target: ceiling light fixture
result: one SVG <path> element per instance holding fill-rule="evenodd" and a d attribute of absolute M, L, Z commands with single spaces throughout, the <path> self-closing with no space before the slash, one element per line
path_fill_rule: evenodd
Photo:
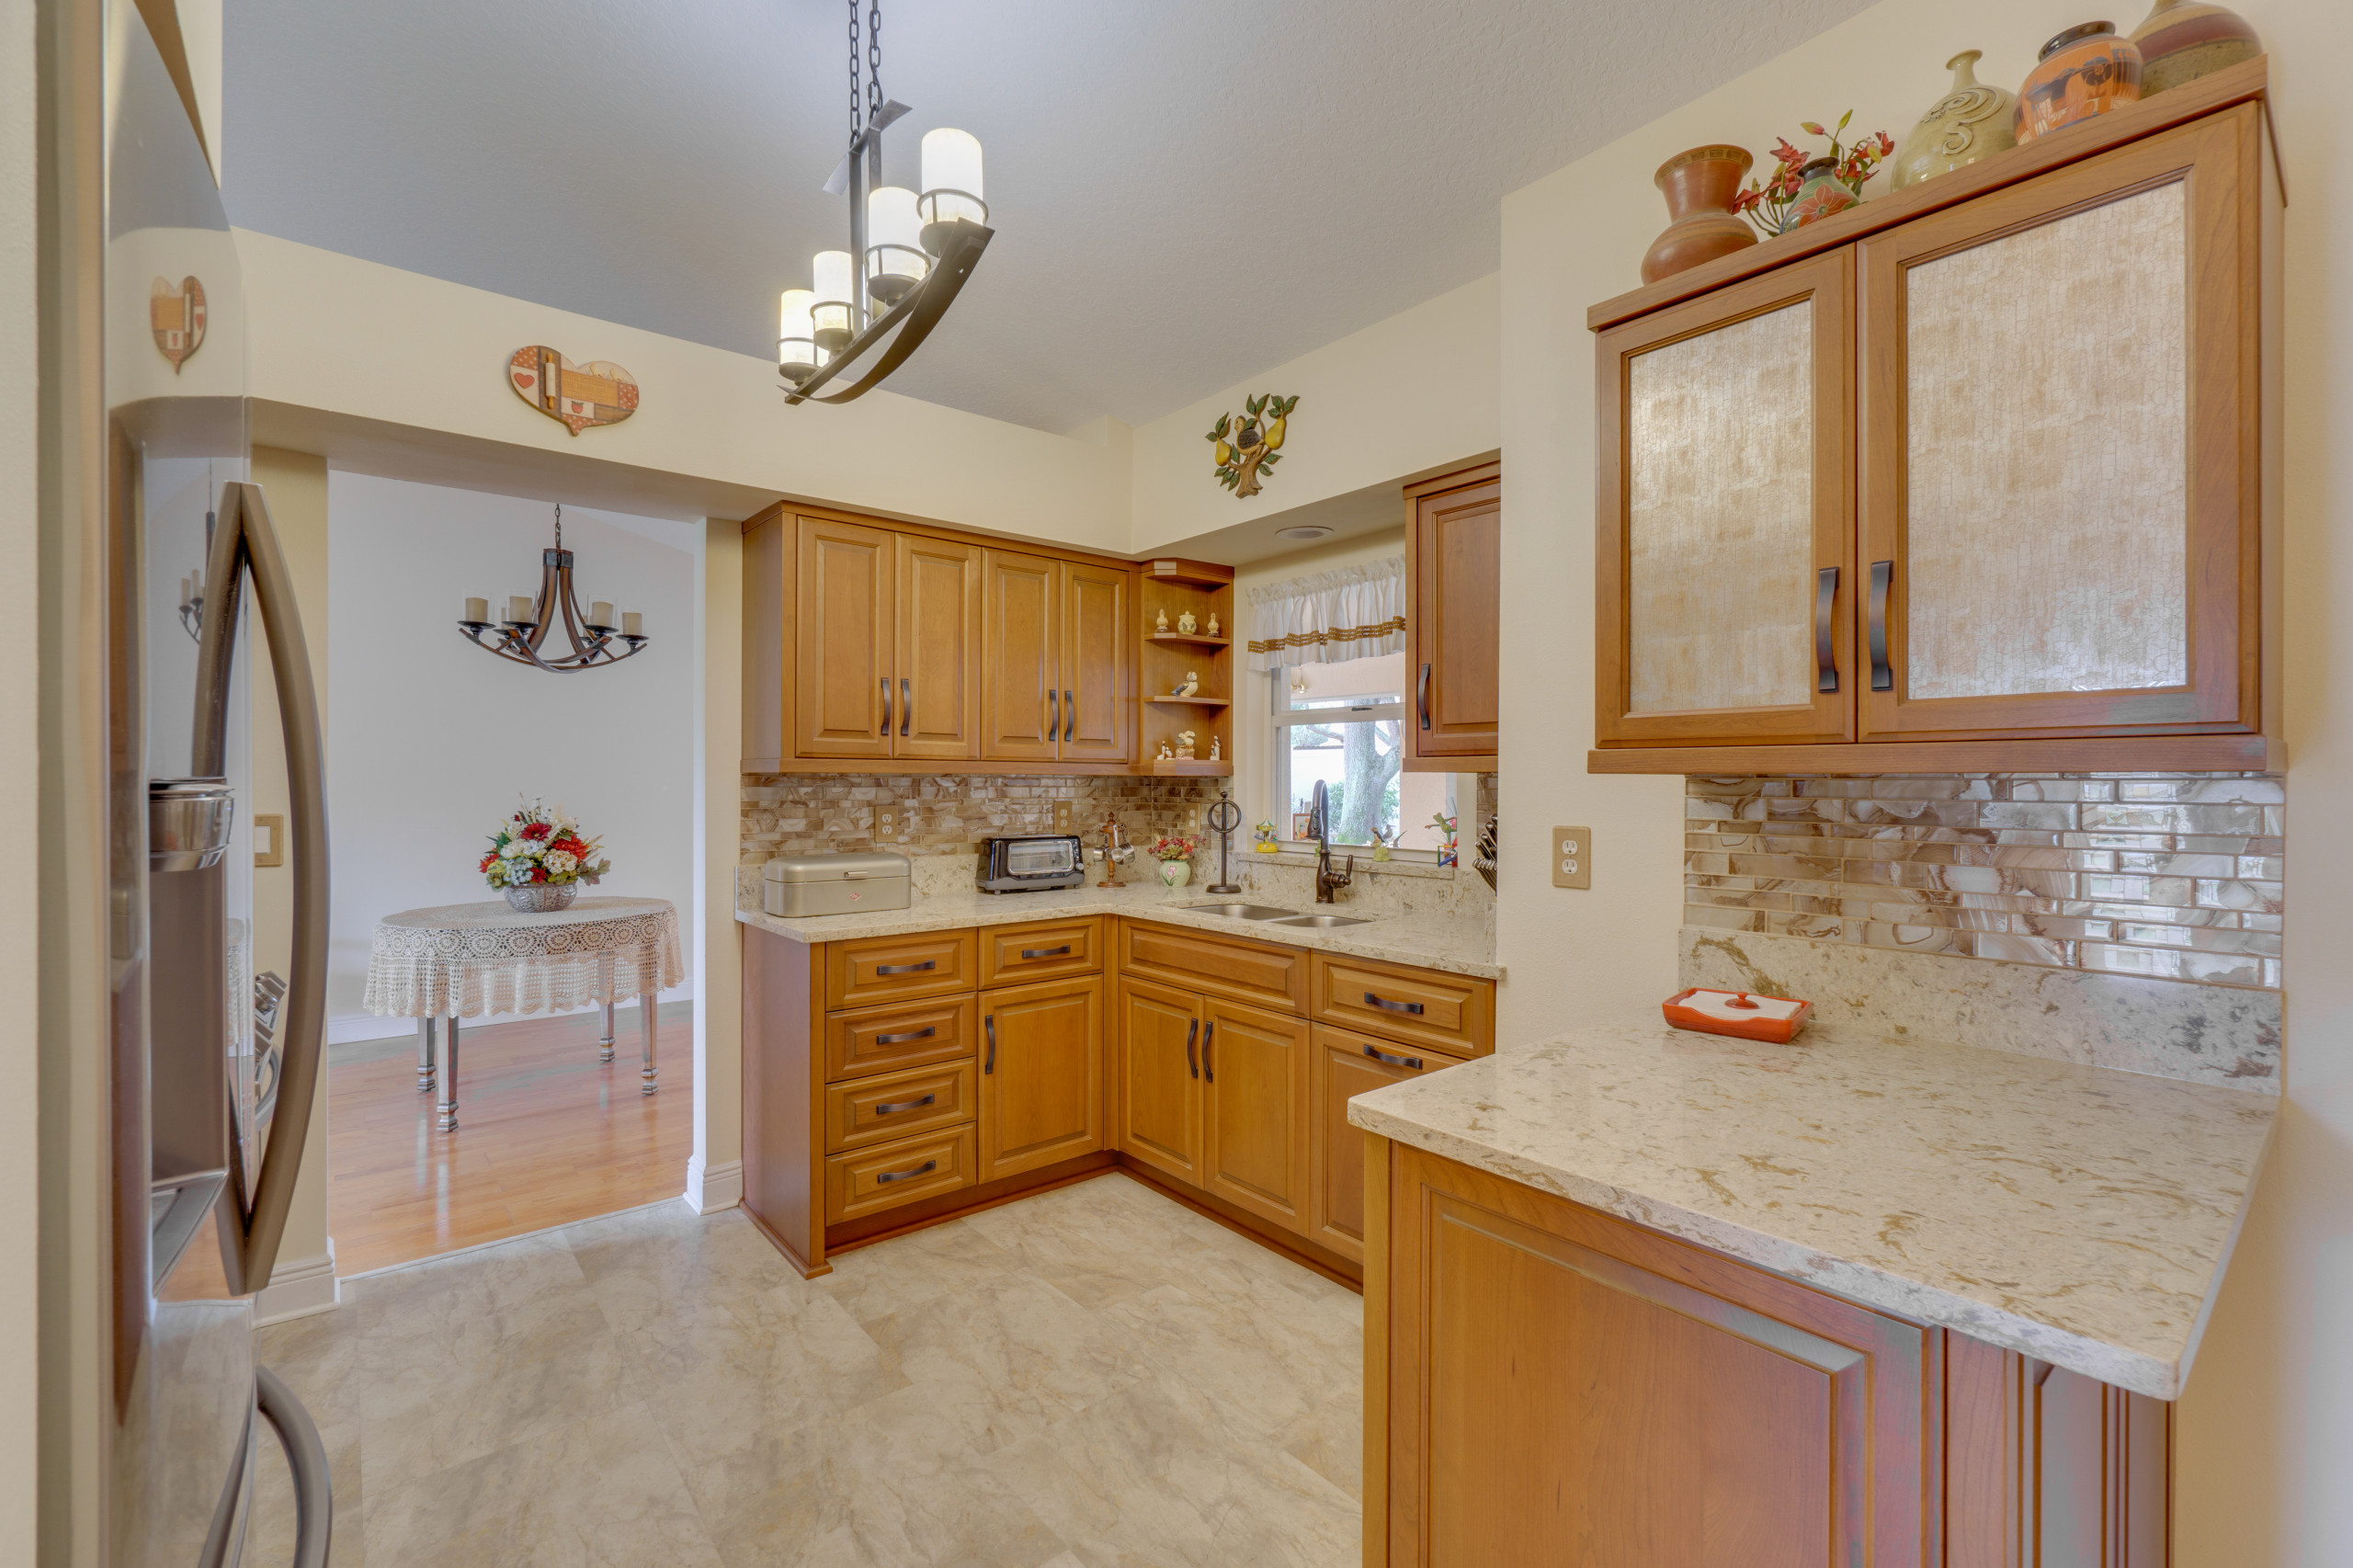
<path fill-rule="evenodd" d="M 562 548 L 560 503 L 554 512 L 554 547 L 542 552 L 543 578 L 536 598 L 509 597 L 504 620 L 493 623 L 486 598 L 468 597 L 460 631 L 475 644 L 513 661 L 557 674 L 611 665 L 634 654 L 647 645 L 639 612 L 625 611 L 616 619 L 611 604 L 597 600 L 584 616 L 574 596 L 573 582 L 574 553 Z M 572 652 L 551 659 L 539 653 L 558 616 L 562 619 Z M 495 631 L 495 641 L 484 642 L 483 633 Z"/>
<path fill-rule="evenodd" d="M 820 251 L 812 261 L 812 288 L 784 290 L 780 301 L 778 362 L 788 403 L 847 403 L 881 383 L 921 345 L 958 294 L 993 235 L 982 193 L 982 154 L 979 141 L 962 131 L 940 128 L 922 139 L 921 192 L 882 184 L 881 132 L 910 109 L 881 95 L 879 0 L 868 0 L 865 60 L 860 59 L 859 0 L 849 0 L 851 108 L 848 152 L 824 189 L 849 198 L 850 249 Z M 824 396 L 817 394 L 853 364 L 879 348 L 881 352 L 863 374 Z"/>

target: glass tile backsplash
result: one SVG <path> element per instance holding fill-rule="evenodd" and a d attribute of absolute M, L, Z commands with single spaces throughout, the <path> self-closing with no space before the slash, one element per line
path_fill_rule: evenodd
<path fill-rule="evenodd" d="M 2283 779 L 2270 775 L 2140 773 L 1686 778 L 1686 926 L 1779 934 L 1882 948 L 2222 984 L 2280 990 L 2285 796 Z"/>

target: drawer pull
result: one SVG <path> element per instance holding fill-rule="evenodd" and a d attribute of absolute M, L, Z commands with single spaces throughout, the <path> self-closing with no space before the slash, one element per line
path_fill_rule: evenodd
<path fill-rule="evenodd" d="M 879 1104 L 872 1108 L 875 1115 L 892 1115 L 936 1104 L 937 1093 L 928 1093 L 911 1101 Z"/>
<path fill-rule="evenodd" d="M 1836 693 L 1838 689 L 1834 631 L 1834 614 L 1840 568 L 1833 564 L 1818 571 L 1814 617 L 1814 631 L 1817 693 Z"/>
<path fill-rule="evenodd" d="M 1200 1075 L 1199 1066 L 1196 1047 L 1200 1029 L 1200 1021 L 1196 1017 L 1191 1023 L 1188 1034 L 1187 1050 L 1189 1074 L 1197 1080 Z"/>
<path fill-rule="evenodd" d="M 1363 1047 L 1363 1054 L 1367 1057 L 1394 1066 L 1418 1071 L 1425 1067 L 1424 1060 L 1420 1057 L 1393 1054 L 1381 1051 L 1371 1045 L 1368 1044 Z"/>
<path fill-rule="evenodd" d="M 938 1026 L 927 1026 L 920 1029 L 898 1033 L 879 1035 L 875 1037 L 873 1043 L 877 1045 L 889 1045 L 932 1038 L 938 1034 Z"/>
<path fill-rule="evenodd" d="M 1215 1024 L 1213 1018 L 1206 1023 L 1203 1029 L 1202 1051 L 1203 1075 L 1206 1082 L 1214 1084 L 1212 1048 Z"/>
<path fill-rule="evenodd" d="M 1392 1013 L 1418 1016 L 1425 1014 L 1424 1004 L 1412 1002 L 1396 1002 L 1384 999 L 1374 993 L 1368 991 L 1363 994 L 1363 1004 L 1381 1010 Z"/>
<path fill-rule="evenodd" d="M 1073 952 L 1072 944 L 1066 943 L 1057 947 L 1041 949 L 1024 949 L 1020 950 L 1020 958 L 1025 960 L 1036 960 L 1068 955 Z"/>
<path fill-rule="evenodd" d="M 881 977 L 932 971 L 937 969 L 937 959 L 917 963 L 899 965 L 877 965 L 874 971 L 875 976 Z"/>
<path fill-rule="evenodd" d="M 987 1048 L 983 1069 L 984 1074 L 993 1074 L 996 1051 L 996 1035 L 994 1014 L 983 1017 Z"/>
<path fill-rule="evenodd" d="M 874 1179 L 878 1186 L 914 1178 L 936 1171 L 938 1162 L 935 1159 L 926 1161 L 919 1166 L 905 1171 L 879 1173 Z"/>

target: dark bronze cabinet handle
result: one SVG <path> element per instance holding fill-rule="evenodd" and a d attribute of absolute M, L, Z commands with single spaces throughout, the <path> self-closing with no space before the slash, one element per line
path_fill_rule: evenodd
<path fill-rule="evenodd" d="M 892 697 L 889 676 L 882 676 L 881 680 L 881 722 L 878 733 L 887 738 L 891 730 L 891 717 Z"/>
<path fill-rule="evenodd" d="M 1066 744 L 1074 741 L 1076 711 L 1074 694 L 1066 688 L 1063 693 L 1064 722 L 1063 739 Z"/>
<path fill-rule="evenodd" d="M 1419 1003 L 1389 1001 L 1368 990 L 1363 994 L 1364 1004 L 1378 1009 L 1392 1013 L 1420 1016 L 1425 1013 L 1425 1006 Z"/>
<path fill-rule="evenodd" d="M 1196 1044 L 1200 1031 L 1200 1021 L 1196 1017 L 1191 1023 L 1187 1044 L 1188 1069 L 1190 1075 L 1197 1080 L 1200 1076 L 1199 1066 L 1196 1051 Z"/>
<path fill-rule="evenodd" d="M 1428 704 L 1428 689 L 1432 667 L 1431 663 L 1426 662 L 1421 665 L 1417 687 L 1417 706 L 1420 729 L 1426 732 L 1432 728 Z"/>
<path fill-rule="evenodd" d="M 902 1033 L 877 1035 L 872 1042 L 877 1045 L 890 1045 L 936 1037 L 938 1030 L 937 1026 L 927 1026 L 920 1029 Z"/>
<path fill-rule="evenodd" d="M 926 1161 L 922 1165 L 904 1171 L 879 1173 L 875 1178 L 878 1185 L 910 1179 L 937 1170 L 938 1162 L 935 1159 Z"/>
<path fill-rule="evenodd" d="M 1870 566 L 1868 642 L 1870 665 L 1870 690 L 1892 691 L 1893 684 L 1888 648 L 1887 622 L 1888 600 L 1895 563 L 1891 560 L 1872 562 Z"/>
<path fill-rule="evenodd" d="M 1393 1054 L 1383 1051 L 1370 1044 L 1363 1046 L 1363 1053 L 1367 1057 L 1392 1065 L 1417 1071 L 1422 1069 L 1425 1063 L 1421 1057 Z"/>
<path fill-rule="evenodd" d="M 1050 705 L 1050 722 L 1044 740 L 1052 741 L 1062 727 L 1059 692 L 1050 688 L 1047 694 Z"/>
<path fill-rule="evenodd" d="M 898 733 L 903 737 L 908 734 L 912 713 L 911 682 L 905 677 L 902 677 L 900 682 L 901 693 L 901 710 Z"/>
<path fill-rule="evenodd" d="M 935 1104 L 937 1100 L 937 1093 L 929 1093 L 911 1101 L 879 1104 L 873 1108 L 875 1115 L 892 1115 Z"/>
<path fill-rule="evenodd" d="M 1020 950 L 1020 958 L 1026 960 L 1069 955 L 1073 949 L 1072 945 L 1066 943 L 1057 947 L 1043 949 L 1025 949 Z"/>
<path fill-rule="evenodd" d="M 984 1016 L 984 1026 L 987 1048 L 983 1069 L 984 1074 L 993 1074 L 996 1050 L 996 1035 L 994 1014 Z"/>
<path fill-rule="evenodd" d="M 1203 1075 L 1206 1082 L 1214 1084 L 1214 1074 L 1212 1050 L 1214 1030 L 1214 1019 L 1204 1023 L 1201 1053 Z"/>
<path fill-rule="evenodd" d="M 878 977 L 931 971 L 937 969 L 937 960 L 912 964 L 897 965 L 877 965 L 874 971 Z"/>
<path fill-rule="evenodd" d="M 1818 693 L 1835 693 L 1839 689 L 1836 659 L 1833 618 L 1840 569 L 1836 565 L 1823 568 L 1818 572 L 1814 613 L 1814 637 Z"/>

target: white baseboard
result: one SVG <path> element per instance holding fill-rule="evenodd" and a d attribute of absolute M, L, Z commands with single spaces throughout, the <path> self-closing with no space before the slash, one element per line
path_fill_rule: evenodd
<path fill-rule="evenodd" d="M 339 1304 L 339 1284 L 335 1271 L 331 1237 L 325 1254 L 310 1259 L 280 1260 L 272 1270 L 271 1283 L 256 1295 L 254 1305 L 256 1328 L 335 1310 Z"/>
<path fill-rule="evenodd" d="M 699 1213 L 709 1213 L 739 1206 L 744 1195 L 743 1165 L 739 1160 L 705 1166 L 698 1156 L 689 1156 L 685 1199 Z"/>

